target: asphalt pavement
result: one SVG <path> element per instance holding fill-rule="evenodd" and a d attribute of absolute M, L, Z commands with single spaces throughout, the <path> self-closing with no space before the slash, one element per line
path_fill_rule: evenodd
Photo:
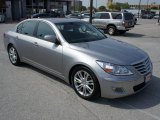
<path fill-rule="evenodd" d="M 101 98 L 97 100 L 93 101 L 87 101 L 82 99 L 78 97 L 72 88 L 60 79 L 53 76 L 35 68 L 29 65 L 25 64 L 19 67 L 13 66 L 10 62 L 3 44 L 3 33 L 8 30 L 14 27 L 16 24 L 0 24 L 0 120 L 160 120 L 160 55 L 160 26 L 156 24 L 157 20 L 139 20 L 135 28 L 128 32 L 124 35 L 110 36 L 109 37 L 117 39 L 134 45 L 142 49 L 148 53 L 151 58 L 154 67 L 152 83 L 142 91 L 134 95 L 129 96 L 124 98 L 116 99 L 109 99 Z"/>

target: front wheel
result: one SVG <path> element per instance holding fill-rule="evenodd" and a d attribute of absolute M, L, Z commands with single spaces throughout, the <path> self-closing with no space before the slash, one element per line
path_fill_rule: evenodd
<path fill-rule="evenodd" d="M 21 62 L 20 61 L 19 56 L 17 51 L 13 45 L 11 45 L 10 47 L 9 45 L 8 51 L 8 55 L 11 63 L 16 66 L 20 65 Z"/>
<path fill-rule="evenodd" d="M 97 79 L 95 75 L 91 70 L 86 67 L 82 66 L 75 68 L 72 73 L 71 78 L 73 86 L 74 89 L 77 94 L 82 98 L 88 100 L 94 99 L 100 97 L 100 87 Z"/>

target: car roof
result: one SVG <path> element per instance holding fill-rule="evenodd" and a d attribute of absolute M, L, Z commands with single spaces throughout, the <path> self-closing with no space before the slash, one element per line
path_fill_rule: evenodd
<path fill-rule="evenodd" d="M 122 12 L 95 12 L 98 13 L 124 13 Z"/>
<path fill-rule="evenodd" d="M 77 21 L 81 22 L 79 21 L 83 22 L 81 20 L 72 18 L 42 18 L 38 19 L 37 18 L 33 19 L 29 19 L 32 20 L 37 20 L 42 21 L 40 20 L 45 20 L 49 21 L 53 23 L 59 23 L 72 22 L 79 22 Z"/>

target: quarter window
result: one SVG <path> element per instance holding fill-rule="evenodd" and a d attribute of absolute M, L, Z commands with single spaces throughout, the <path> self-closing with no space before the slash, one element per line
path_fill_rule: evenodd
<path fill-rule="evenodd" d="M 19 24 L 21 25 L 18 25 L 16 32 L 19 33 L 21 33 L 23 25 L 23 23 Z"/>
<path fill-rule="evenodd" d="M 26 35 L 33 36 L 34 32 L 37 22 L 38 21 L 27 21 L 23 23 L 23 26 L 21 30 L 21 33 Z"/>
<path fill-rule="evenodd" d="M 38 26 L 37 33 L 37 37 L 41 39 L 44 39 L 44 36 L 47 35 L 56 35 L 52 29 L 51 26 L 46 23 L 42 22 L 40 22 Z"/>

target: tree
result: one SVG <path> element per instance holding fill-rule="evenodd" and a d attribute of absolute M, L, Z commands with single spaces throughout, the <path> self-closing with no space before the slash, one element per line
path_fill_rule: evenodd
<path fill-rule="evenodd" d="M 82 6 L 81 9 L 82 11 L 86 11 L 87 10 L 86 6 Z"/>
<path fill-rule="evenodd" d="M 116 3 L 109 6 L 109 9 L 119 11 L 122 9 L 129 9 L 130 7 L 128 3 L 117 3 L 119 2 Z"/>
<path fill-rule="evenodd" d="M 158 7 L 154 6 L 152 6 L 151 9 L 156 10 L 158 10 Z"/>
<path fill-rule="evenodd" d="M 99 9 L 99 11 L 106 11 L 106 7 L 105 6 L 101 6 L 97 9 Z"/>

